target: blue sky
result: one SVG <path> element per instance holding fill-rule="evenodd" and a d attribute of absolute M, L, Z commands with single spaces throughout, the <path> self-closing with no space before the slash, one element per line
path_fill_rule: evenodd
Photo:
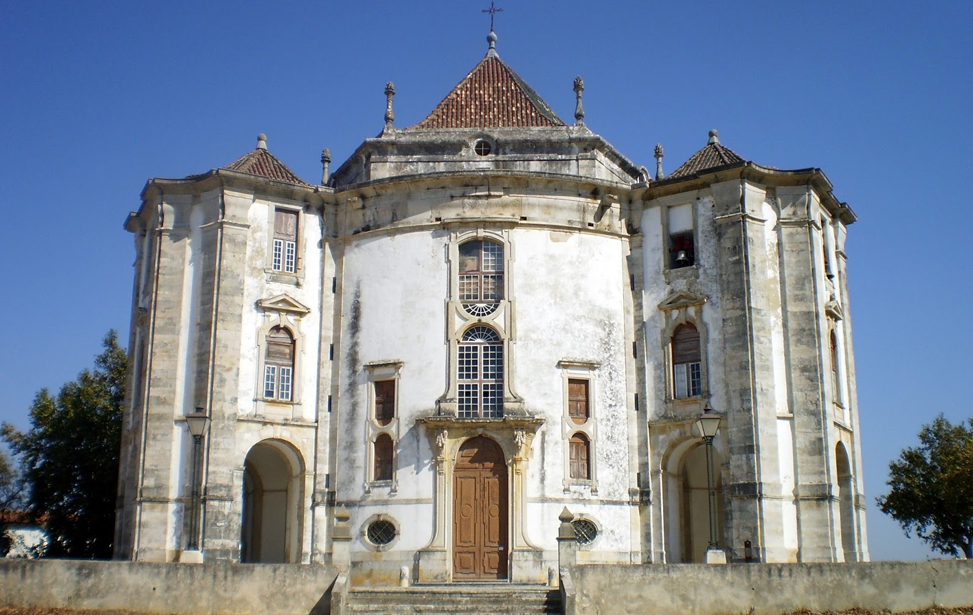
<path fill-rule="evenodd" d="M 573 116 L 572 78 L 584 76 L 586 124 L 637 163 L 654 169 L 653 146 L 663 143 L 669 172 L 705 144 L 708 129 L 718 128 L 723 144 L 756 163 L 783 168 L 821 167 L 860 218 L 849 232 L 848 253 L 870 544 L 873 559 L 922 559 L 931 552 L 874 508 L 874 497 L 884 492 L 888 464 L 938 412 L 956 421 L 973 415 L 965 383 L 971 370 L 971 264 L 968 236 L 973 217 L 968 194 L 973 136 L 973 3 L 969 2 L 602 2 L 504 2 L 496 21 L 499 54 L 565 119 Z M 395 81 L 397 126 L 419 122 L 480 59 L 486 50 L 486 1 L 383 2 L 135 2 L 6 0 L 0 20 L 0 139 L 0 275 L 4 286 L 0 318 L 7 326 L 0 348 L 0 418 L 25 428 L 30 401 L 41 387 L 56 389 L 89 365 L 111 327 L 127 338 L 134 249 L 122 223 L 149 177 L 179 177 L 225 165 L 254 147 L 258 132 L 268 133 L 270 150 L 308 182 L 320 179 L 320 149 L 330 147 L 335 167 L 383 126 L 385 81 Z"/>

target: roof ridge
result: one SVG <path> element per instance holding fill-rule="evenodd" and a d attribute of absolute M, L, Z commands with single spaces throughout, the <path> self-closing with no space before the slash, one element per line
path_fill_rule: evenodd
<path fill-rule="evenodd" d="M 308 186 L 310 185 L 299 177 L 286 165 L 264 147 L 260 147 L 243 155 L 220 169 L 235 171 L 285 182 Z"/>
<path fill-rule="evenodd" d="M 532 127 L 561 126 L 565 125 L 548 104 L 511 68 L 494 53 L 486 56 L 448 93 L 426 118 L 404 130 L 416 130 L 446 128 Z"/>
<path fill-rule="evenodd" d="M 722 166 L 744 162 L 744 158 L 729 148 L 716 141 L 709 143 L 695 153 L 677 169 L 668 175 L 664 179 L 684 177 Z"/>

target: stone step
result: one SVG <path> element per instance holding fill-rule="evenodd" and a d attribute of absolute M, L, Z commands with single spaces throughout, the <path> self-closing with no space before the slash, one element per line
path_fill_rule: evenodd
<path fill-rule="evenodd" d="M 563 613 L 559 592 L 545 586 L 534 586 L 499 584 L 478 585 L 416 586 L 408 588 L 353 588 L 348 592 L 347 613 L 379 613 L 390 615 L 422 614 L 427 615 L 459 615 L 494 614 L 515 615 L 554 614 Z"/>

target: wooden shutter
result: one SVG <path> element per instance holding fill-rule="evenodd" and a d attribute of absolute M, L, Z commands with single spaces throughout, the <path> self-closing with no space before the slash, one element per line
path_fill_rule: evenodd
<path fill-rule="evenodd" d="M 589 417 L 588 390 L 588 381 L 579 379 L 569 379 L 568 404 L 569 402 L 569 415 L 573 422 L 577 424 L 582 424 L 586 422 Z"/>
<path fill-rule="evenodd" d="M 374 481 L 388 481 L 393 479 L 393 443 L 391 437 L 386 434 L 381 434 L 376 439 L 374 445 Z"/>
<path fill-rule="evenodd" d="M 672 340 L 672 361 L 674 365 L 701 361 L 700 342 L 700 337 L 698 332 L 694 326 L 687 324 L 679 326 L 674 333 Z"/>
<path fill-rule="evenodd" d="M 275 213 L 274 238 L 277 238 L 292 241 L 296 241 L 297 237 L 298 223 L 298 212 L 278 209 Z"/>
<path fill-rule="evenodd" d="M 569 442 L 570 468 L 570 477 L 574 479 L 590 479 L 589 450 L 589 444 L 587 438 L 580 434 L 572 437 Z"/>
<path fill-rule="evenodd" d="M 387 425 L 391 422 L 395 415 L 395 380 L 387 380 L 374 382 L 375 408 L 375 417 L 377 422 L 383 426 Z"/>

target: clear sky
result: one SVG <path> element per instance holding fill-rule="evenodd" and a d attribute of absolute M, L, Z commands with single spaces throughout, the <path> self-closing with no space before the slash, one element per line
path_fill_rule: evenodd
<path fill-rule="evenodd" d="M 968 383 L 973 345 L 970 232 L 973 219 L 969 186 L 973 161 L 973 2 L 742 2 L 508 0 L 496 18 L 499 54 L 567 121 L 574 116 L 574 75 L 584 76 L 586 124 L 638 164 L 654 169 L 653 145 L 664 144 L 666 171 L 673 170 L 706 143 L 708 129 L 719 128 L 722 143 L 749 160 L 784 169 L 821 167 L 860 218 L 848 232 L 849 273 L 870 543 L 872 559 L 922 559 L 931 552 L 877 510 L 873 499 L 885 491 L 888 462 L 940 411 L 953 421 L 973 415 Z M 394 80 L 396 124 L 402 128 L 421 120 L 486 53 L 487 1 L 449 0 L 406 2 L 103 1 L 69 2 L 6 0 L 0 10 L 0 214 L 0 321 L 7 327 L 0 343 L 0 418 L 25 429 L 30 401 L 41 387 L 56 389 L 90 364 L 106 331 L 115 327 L 127 341 L 134 247 L 122 224 L 149 177 L 180 177 L 225 165 L 255 147 L 258 132 L 267 132 L 269 149 L 308 182 L 320 181 L 320 149 L 330 147 L 335 169 L 363 139 L 379 134 L 383 125 L 385 81 Z"/>

